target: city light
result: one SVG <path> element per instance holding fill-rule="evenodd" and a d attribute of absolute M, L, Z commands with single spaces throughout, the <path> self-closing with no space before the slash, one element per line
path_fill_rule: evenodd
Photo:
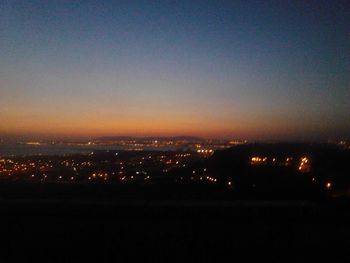
<path fill-rule="evenodd" d="M 331 182 L 327 182 L 325 185 L 325 186 L 327 190 L 331 190 L 333 186 Z"/>

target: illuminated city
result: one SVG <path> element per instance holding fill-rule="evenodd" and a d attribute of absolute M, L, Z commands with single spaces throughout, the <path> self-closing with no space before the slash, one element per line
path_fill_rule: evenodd
<path fill-rule="evenodd" d="M 238 262 L 298 263 L 309 262 L 346 263 L 350 261 L 350 0 L 178 0 L 174 1 L 164 0 L 2 0 L 0 4 L 0 240 L 0 263 L 10 263 L 149 262 L 205 263 Z"/>
<path fill-rule="evenodd" d="M 74 184 L 105 185 L 143 185 L 190 184 L 194 185 L 213 184 L 237 194 L 243 191 L 252 194 L 256 192 L 269 192 L 273 197 L 272 187 L 282 187 L 277 180 L 284 180 L 300 184 L 311 198 L 317 198 L 317 194 L 324 194 L 332 197 L 347 196 L 349 192 L 346 188 L 349 182 L 344 176 L 344 159 L 349 155 L 349 147 L 347 142 L 310 145 L 304 144 L 253 144 L 246 141 L 210 140 L 189 137 L 171 138 L 121 138 L 117 137 L 84 142 L 21 142 L 16 145 L 31 148 L 19 148 L 23 154 L 11 155 L 3 155 L 0 160 L 0 182 L 5 183 L 51 184 L 58 185 Z M 69 149 L 75 149 L 76 153 L 58 154 L 55 147 Z M 300 193 L 300 189 L 290 189 L 285 192 L 294 195 Z M 25 155 L 33 146 L 38 154 Z M 272 178 L 276 178 L 267 186 L 262 186 L 260 180 L 268 182 Z M 224 160 L 232 154 L 232 162 L 225 163 Z M 40 149 L 47 153 L 51 154 L 41 154 Z M 334 181 L 340 182 L 334 186 Z M 225 157 L 220 157 L 223 153 Z"/>

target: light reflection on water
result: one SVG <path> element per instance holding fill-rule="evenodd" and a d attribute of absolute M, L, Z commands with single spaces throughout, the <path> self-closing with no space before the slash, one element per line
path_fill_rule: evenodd
<path fill-rule="evenodd" d="M 82 147 L 63 145 L 35 145 L 15 144 L 0 144 L 0 156 L 16 156 L 39 155 L 63 155 L 77 153 L 83 153 L 89 151 L 88 147 Z"/>
<path fill-rule="evenodd" d="M 82 153 L 86 153 L 97 150 L 126 150 L 131 148 L 129 147 L 122 146 L 116 145 L 92 145 L 90 146 L 86 145 L 82 146 L 78 145 L 70 145 L 58 144 L 50 145 L 52 144 L 42 145 L 37 145 L 15 144 L 0 144 L 0 156 L 21 156 L 44 155 L 62 155 Z M 163 148 L 148 148 L 144 150 L 162 150 L 166 151 L 171 150 L 177 150 L 167 147 Z"/>

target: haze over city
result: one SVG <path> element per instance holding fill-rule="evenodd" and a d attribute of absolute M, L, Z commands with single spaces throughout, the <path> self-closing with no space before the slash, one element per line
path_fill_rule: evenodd
<path fill-rule="evenodd" d="M 267 4 L 263 1 L 135 1 L 3 1 L 0 6 L 0 138 L 87 138 L 110 135 L 155 136 L 168 136 L 187 135 L 215 138 L 302 140 L 348 139 L 350 130 L 349 45 L 349 6 L 347 1 L 272 1 Z"/>

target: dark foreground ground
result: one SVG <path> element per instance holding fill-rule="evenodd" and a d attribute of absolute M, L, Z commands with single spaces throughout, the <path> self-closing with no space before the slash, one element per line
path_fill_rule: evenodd
<path fill-rule="evenodd" d="M 201 190 L 187 186 L 183 187 L 158 189 L 139 187 L 113 191 L 109 188 L 94 188 L 54 186 L 48 193 L 43 186 L 6 186 L 0 185 L 0 233 L 1 247 L 0 262 L 131 262 L 132 260 L 142 262 L 236 262 L 350 262 L 350 212 L 347 202 L 334 202 L 327 200 L 239 200 L 238 196 L 213 188 Z"/>

